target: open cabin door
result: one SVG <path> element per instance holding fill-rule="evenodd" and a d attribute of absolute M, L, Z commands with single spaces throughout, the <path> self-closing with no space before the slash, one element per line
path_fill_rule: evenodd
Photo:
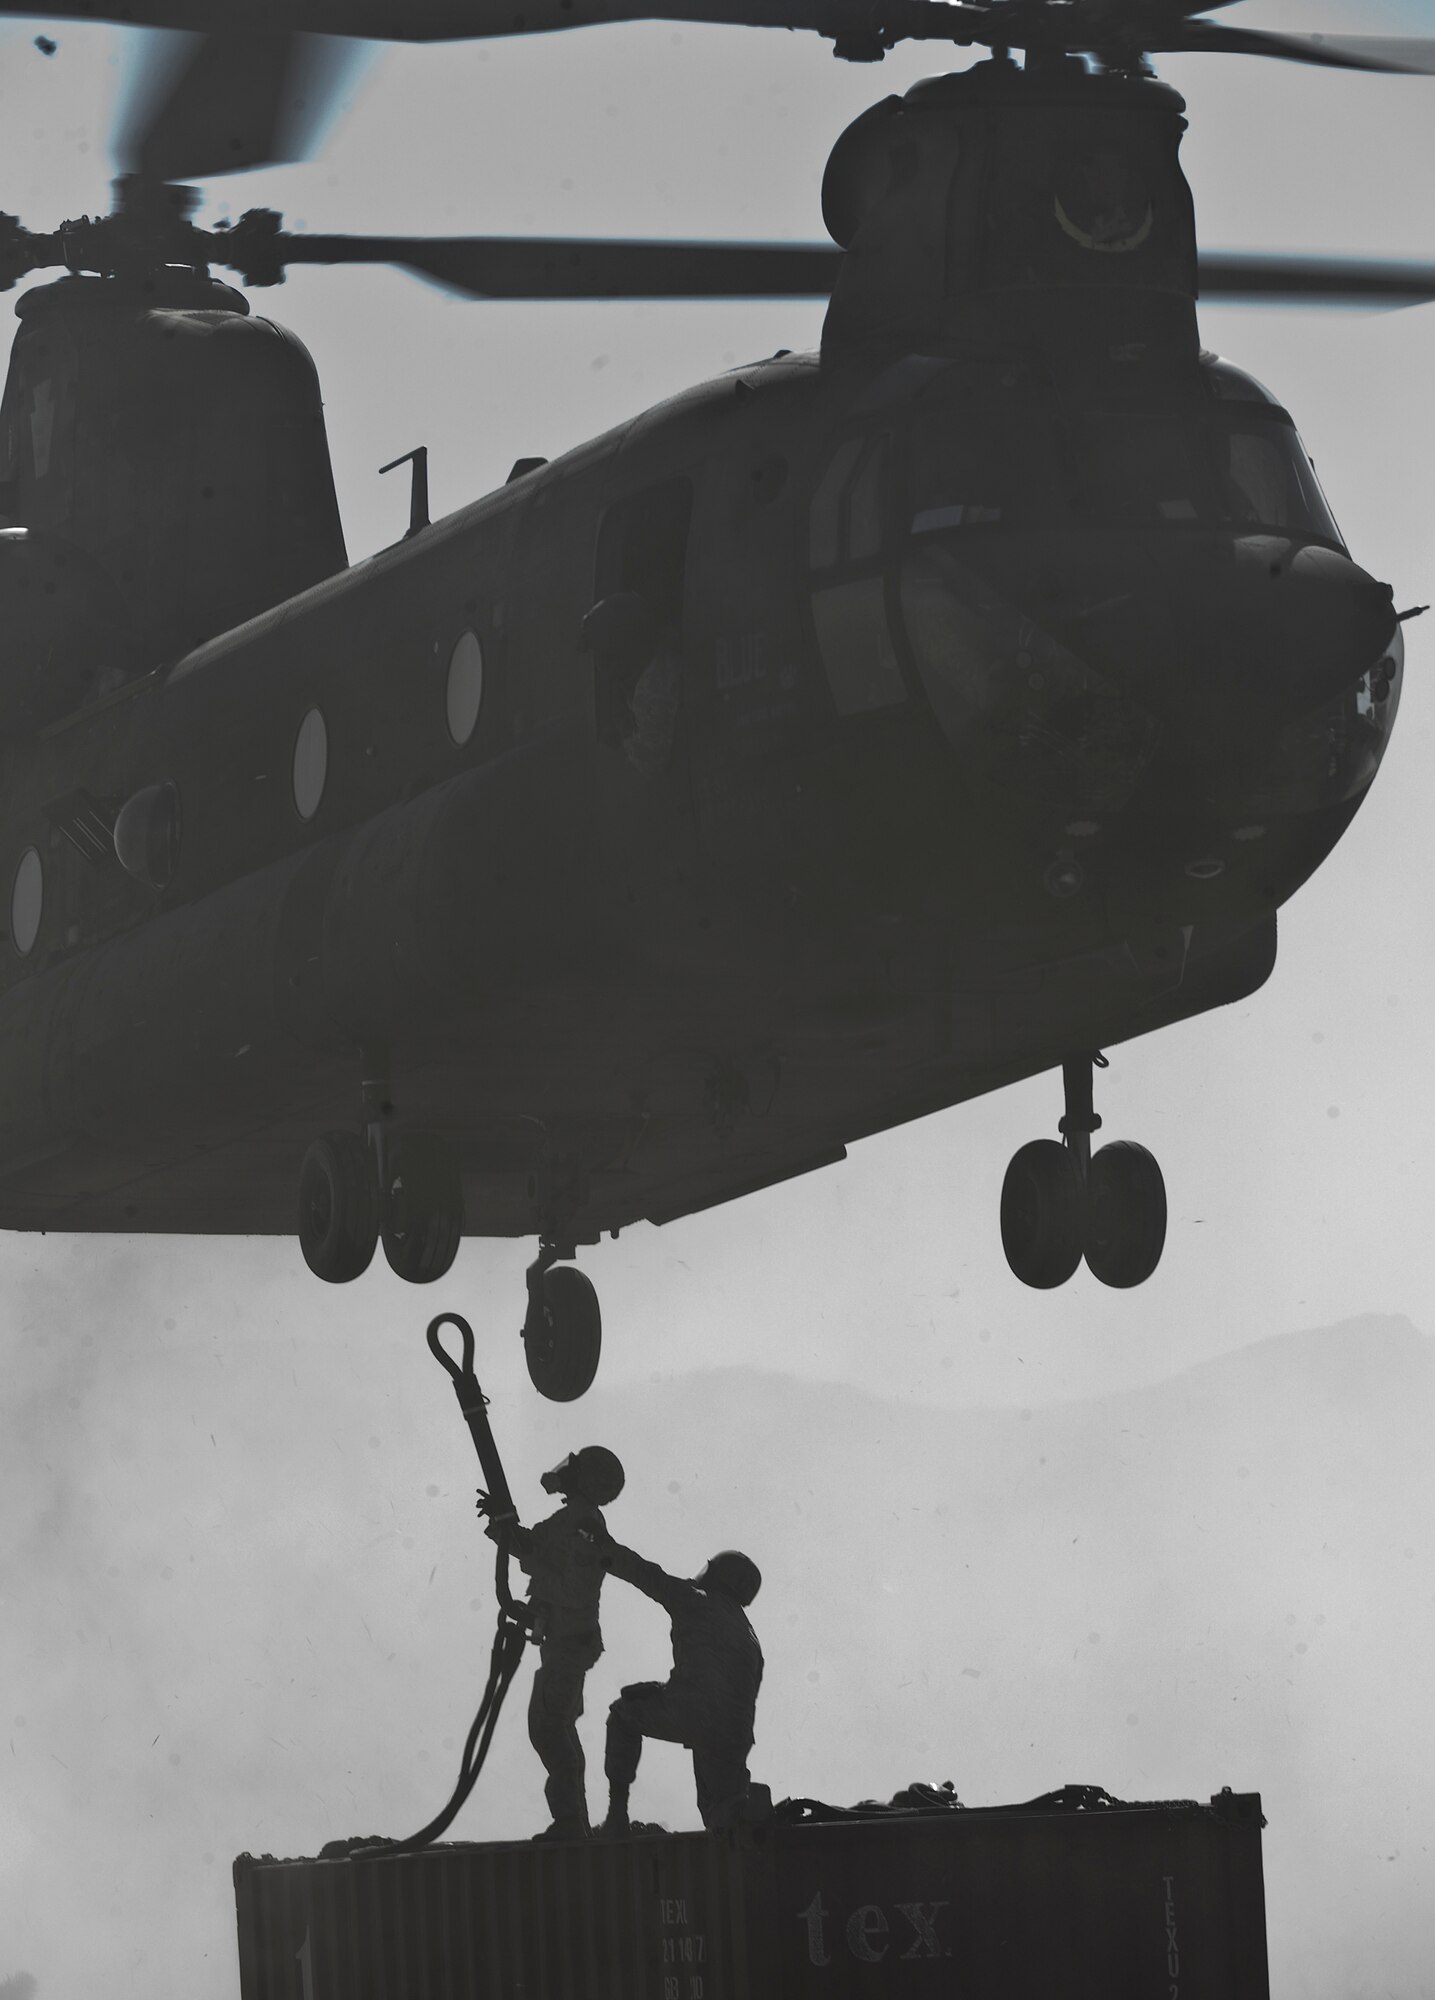
<path fill-rule="evenodd" d="M 678 755 L 683 694 L 683 622 L 684 588 L 692 498 L 691 481 L 681 478 L 661 482 L 619 499 L 606 512 L 600 525 L 595 564 L 595 602 L 585 624 L 585 637 L 593 656 L 595 683 L 595 726 L 599 743 L 610 749 L 636 778 L 652 781 L 669 771 Z"/>

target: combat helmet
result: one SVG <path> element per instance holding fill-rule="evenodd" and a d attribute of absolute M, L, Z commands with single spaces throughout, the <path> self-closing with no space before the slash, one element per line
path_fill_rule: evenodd
<path fill-rule="evenodd" d="M 713 1556 L 694 1580 L 697 1586 L 706 1590 L 717 1590 L 745 1607 L 751 1604 L 761 1587 L 761 1574 L 757 1566 L 748 1556 L 737 1550 L 724 1550 Z"/>
<path fill-rule="evenodd" d="M 585 1499 L 598 1506 L 607 1505 L 618 1497 L 625 1484 L 624 1468 L 614 1452 L 598 1444 L 577 1451 L 542 1476 L 541 1484 L 549 1492 L 559 1492 Z"/>

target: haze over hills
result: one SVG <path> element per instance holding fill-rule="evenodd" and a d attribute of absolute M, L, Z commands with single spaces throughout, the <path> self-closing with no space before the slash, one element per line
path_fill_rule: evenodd
<path fill-rule="evenodd" d="M 1429 1995 L 1434 1817 L 1428 1663 L 1434 1654 L 1435 1350 L 1405 1319 L 1373 1318 L 1271 1339 L 1134 1393 L 1037 1409 L 925 1408 L 846 1386 L 736 1368 L 596 1388 L 580 1406 L 541 1406 L 512 1372 L 484 1380 L 520 1509 L 546 1511 L 536 1475 L 573 1445 L 602 1440 L 624 1457 L 630 1484 L 608 1517 L 616 1535 L 687 1573 L 721 1545 L 747 1547 L 766 1574 L 754 1614 L 768 1658 L 753 1770 L 783 1793 L 849 1800 L 949 1776 L 971 1804 L 1025 1798 L 1066 1781 L 1100 1783 L 1120 1797 L 1205 1796 L 1225 1783 L 1264 1795 L 1273 1992 L 1306 2000 Z M 342 1358 L 276 1330 L 239 1346 L 154 1331 L 48 1351 L 39 1310 L 14 1338 L 0 1439 L 0 1498 L 12 1531 L 1 1577 L 0 1680 L 13 1694 L 0 1829 L 0 1962 L 31 1967 L 43 1995 L 232 1997 L 236 1990 L 228 1861 L 236 1851 L 311 1852 L 336 1834 L 412 1831 L 444 1801 L 486 1662 L 492 1615 L 491 1553 L 472 1521 L 472 1452 L 450 1393 L 427 1356 L 364 1333 Z M 602 1718 L 620 1683 L 667 1670 L 666 1618 L 616 1584 L 604 1598 L 607 1653 L 589 1681 L 590 1798 L 600 1807 Z M 541 1774 L 524 1732 L 525 1669 L 479 1793 L 454 1830 L 468 1839 L 523 1835 L 543 1824 Z M 680 1749 L 649 1746 L 633 1803 L 642 1816 L 695 1825 L 690 1774 Z"/>

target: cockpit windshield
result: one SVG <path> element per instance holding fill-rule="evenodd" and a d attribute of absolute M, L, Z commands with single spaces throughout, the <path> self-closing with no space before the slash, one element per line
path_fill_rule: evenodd
<path fill-rule="evenodd" d="M 1055 410 L 963 407 L 926 413 L 914 440 L 911 530 L 917 534 L 946 529 L 1077 527 L 1133 529 L 1193 526 L 1239 533 L 1266 531 L 1297 534 L 1344 547 L 1302 443 L 1282 411 L 1228 403 L 1205 409 L 1170 411 L 1109 410 L 1074 413 Z"/>
<path fill-rule="evenodd" d="M 1079 430 L 1092 501 L 1099 518 L 1114 525 L 1138 527 L 1181 521 L 1235 529 L 1295 532 L 1338 544 L 1341 538 L 1297 434 L 1285 420 L 1226 407 L 1197 416 L 1100 413 L 1080 420 Z"/>

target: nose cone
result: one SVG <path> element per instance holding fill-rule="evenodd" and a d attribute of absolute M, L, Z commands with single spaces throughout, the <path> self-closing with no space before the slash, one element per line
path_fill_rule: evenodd
<path fill-rule="evenodd" d="M 1156 596 L 1150 630 L 1166 627 L 1167 640 L 1138 662 L 1123 645 L 1129 689 L 1202 745 L 1214 738 L 1229 746 L 1235 722 L 1244 745 L 1256 756 L 1273 735 L 1347 695 L 1381 657 L 1397 630 L 1390 590 L 1336 550 L 1258 535 L 1229 542 L 1157 543 L 1147 550 Z"/>
<path fill-rule="evenodd" d="M 1390 590 L 1336 549 L 1269 535 L 1167 534 L 1074 541 L 1030 560 L 1024 601 L 1049 631 L 1158 726 L 1160 752 L 1149 767 L 1153 782 L 1228 809 L 1313 811 L 1359 797 L 1374 775 L 1398 707 L 1401 643 Z M 1008 590 L 1021 588 L 1014 565 L 1002 580 Z"/>
<path fill-rule="evenodd" d="M 1390 591 L 1337 550 L 1277 536 L 1165 532 L 932 538 L 914 547 L 903 570 L 902 603 L 907 636 L 936 716 L 955 753 L 974 777 L 1027 798 L 1060 828 L 1079 819 L 1085 838 L 1109 840 L 1103 889 L 1109 910 L 1159 912 L 1188 907 L 1197 882 L 1208 912 L 1218 898 L 1251 922 L 1291 894 L 1338 840 L 1377 771 L 1399 705 L 1402 647 Z"/>
<path fill-rule="evenodd" d="M 1160 720 L 1168 738 L 1182 739 L 1196 755 L 1240 740 L 1255 756 L 1281 730 L 1349 694 L 1390 648 L 1397 629 L 1389 590 L 1339 551 L 1279 536 L 1169 533 L 1007 537 L 961 547 L 961 568 L 993 597 L 1022 614 L 1129 701 Z"/>
<path fill-rule="evenodd" d="M 1333 804 L 1364 789 L 1378 761 L 1398 697 L 1398 665 L 1383 677 L 1380 703 L 1361 697 L 1361 683 L 1399 642 L 1390 591 L 1337 550 L 1272 535 L 1171 533 L 1002 536 L 915 547 L 903 575 L 906 626 L 935 708 L 953 744 L 985 759 L 997 781 L 1086 810 L 1116 810 L 1139 784 L 1165 791 L 1173 779 L 1190 799 L 1234 805 L 1277 789 L 1293 810 Z"/>

